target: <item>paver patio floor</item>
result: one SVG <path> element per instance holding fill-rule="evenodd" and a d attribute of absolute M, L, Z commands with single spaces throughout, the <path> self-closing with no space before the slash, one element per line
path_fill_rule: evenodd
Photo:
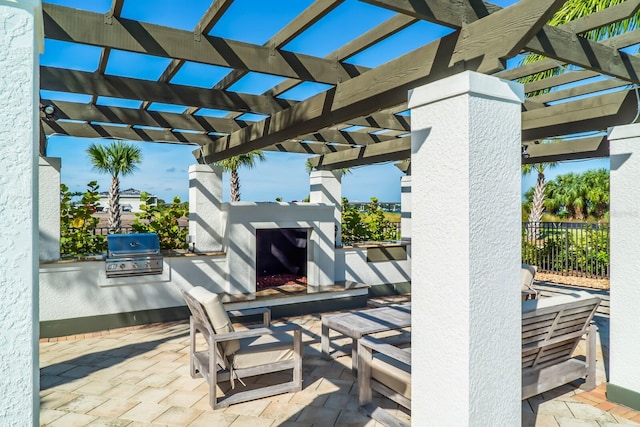
<path fill-rule="evenodd" d="M 70 340 L 40 343 L 41 385 L 40 425 L 69 427 L 78 426 L 256 426 L 377 426 L 381 425 L 358 412 L 357 382 L 350 369 L 350 355 L 332 361 L 324 360 L 320 353 L 320 313 L 287 319 L 302 326 L 305 351 L 302 391 L 257 400 L 213 411 L 208 404 L 208 387 L 204 380 L 190 378 L 188 361 L 189 329 L 187 321 L 112 332 L 103 335 Z M 523 425 L 547 427 L 637 425 L 635 421 L 640 421 L 640 413 L 605 401 L 603 385 L 591 392 L 583 392 L 570 384 L 522 402 Z M 605 383 L 606 373 L 602 355 L 608 344 L 608 319 L 597 319 L 604 346 L 599 344 L 598 383 Z M 410 415 L 391 401 L 378 396 L 383 407 L 410 422 Z M 252 380 L 259 384 L 274 379 L 266 376 Z"/>

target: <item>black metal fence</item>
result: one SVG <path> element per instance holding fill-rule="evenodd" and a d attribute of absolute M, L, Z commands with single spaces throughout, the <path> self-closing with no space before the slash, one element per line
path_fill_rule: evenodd
<path fill-rule="evenodd" d="M 589 223 L 551 222 L 531 223 L 524 222 L 522 226 L 522 263 L 537 265 L 540 272 L 552 272 L 567 275 L 574 275 L 595 278 L 609 278 L 610 242 L 609 224 Z"/>

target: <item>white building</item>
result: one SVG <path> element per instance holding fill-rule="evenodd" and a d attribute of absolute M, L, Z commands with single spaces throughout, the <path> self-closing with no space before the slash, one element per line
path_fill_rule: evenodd
<path fill-rule="evenodd" d="M 144 203 L 141 200 L 142 191 L 132 188 L 130 188 L 119 192 L 121 208 L 123 212 L 141 212 L 140 206 Z M 109 192 L 105 191 L 100 193 L 99 205 L 98 210 L 101 211 L 108 211 L 109 207 Z M 157 197 L 154 195 L 149 195 L 150 197 L 148 204 L 153 206 L 157 205 Z"/>

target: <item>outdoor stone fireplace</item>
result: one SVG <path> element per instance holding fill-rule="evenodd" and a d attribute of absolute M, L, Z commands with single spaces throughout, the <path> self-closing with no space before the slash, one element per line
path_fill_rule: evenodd
<path fill-rule="evenodd" d="M 290 274 L 306 278 L 307 286 L 334 285 L 335 240 L 334 207 L 315 203 L 260 203 L 238 202 L 236 203 L 223 203 L 221 207 L 226 226 L 224 233 L 224 245 L 226 249 L 229 270 L 228 293 L 247 293 L 256 292 L 257 277 L 273 274 Z"/>

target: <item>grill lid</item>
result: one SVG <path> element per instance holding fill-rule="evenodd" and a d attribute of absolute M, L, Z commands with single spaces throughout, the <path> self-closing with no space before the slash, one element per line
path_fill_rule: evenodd
<path fill-rule="evenodd" d="M 160 253 L 158 234 L 154 233 L 133 233 L 131 234 L 107 234 L 108 257 L 141 256 Z"/>

